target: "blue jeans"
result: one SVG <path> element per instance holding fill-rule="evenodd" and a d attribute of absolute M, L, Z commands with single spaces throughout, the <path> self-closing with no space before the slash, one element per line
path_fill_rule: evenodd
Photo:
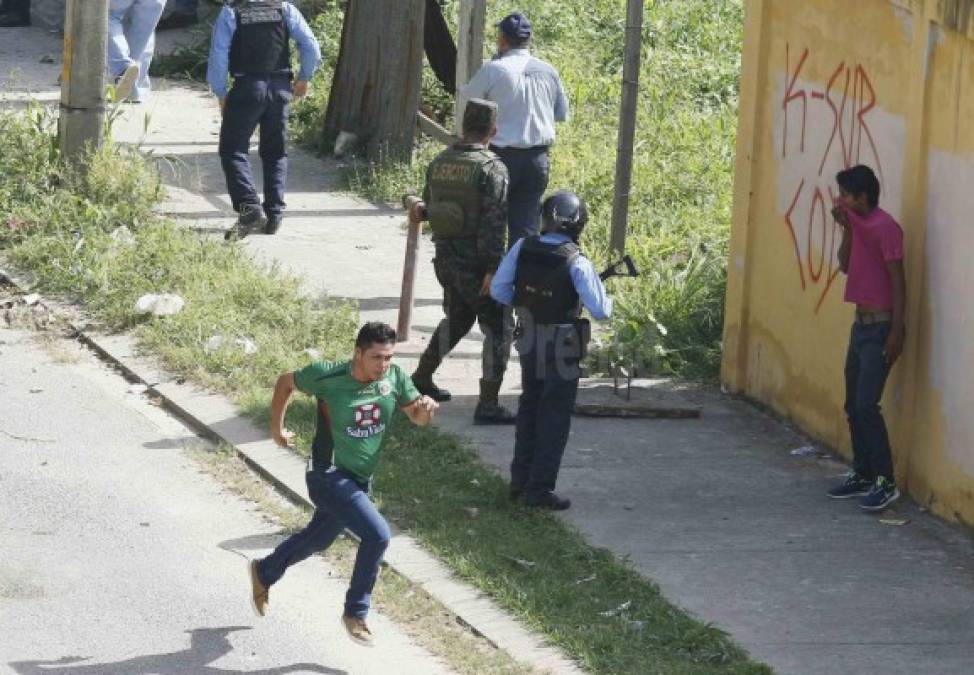
<path fill-rule="evenodd" d="M 293 97 L 290 76 L 280 75 L 271 77 L 249 76 L 237 77 L 228 95 L 220 133 L 219 151 L 233 208 L 239 213 L 243 204 L 260 205 L 260 199 L 257 194 L 248 156 L 251 136 L 259 125 L 259 152 L 263 167 L 264 195 L 263 208 L 268 216 L 280 216 L 285 208 L 284 193 L 287 169 L 286 136 L 289 105 Z"/>
<path fill-rule="evenodd" d="M 258 577 L 265 586 L 271 586 L 283 576 L 287 568 L 330 546 L 345 528 L 349 529 L 361 540 L 343 610 L 346 615 L 365 618 L 370 606 L 371 594 L 377 578 L 383 556 L 391 538 L 391 533 L 387 523 L 368 496 L 369 486 L 342 470 L 333 467 L 327 471 L 312 471 L 305 474 L 310 496 L 316 508 L 311 520 L 303 530 L 287 538 L 267 557 L 257 562 Z"/>
<path fill-rule="evenodd" d="M 517 342 L 522 374 L 522 392 L 516 417 L 514 455 L 511 466 L 511 486 L 524 492 L 529 496 L 540 496 L 554 490 L 570 430 L 571 420 L 577 394 L 580 372 L 579 363 L 580 353 L 577 347 L 577 334 L 574 328 L 549 325 L 528 326 Z"/>
<path fill-rule="evenodd" d="M 510 248 L 521 238 L 538 233 L 540 229 L 542 199 L 548 184 L 550 171 L 548 148 L 544 146 L 537 146 L 530 148 L 514 148 L 491 146 L 492 150 L 497 154 L 508 169 L 509 177 L 508 200 L 508 248 Z"/>
<path fill-rule="evenodd" d="M 853 467 L 857 474 L 868 480 L 883 477 L 893 483 L 894 475 L 890 444 L 887 429 L 881 411 L 880 402 L 890 369 L 883 350 L 892 325 L 888 322 L 865 324 L 854 322 L 852 329 L 845 367 L 846 398 L 845 407 L 851 434 L 854 460 Z"/>
<path fill-rule="evenodd" d="M 165 5 L 165 0 L 111 0 L 109 7 L 109 35 L 107 51 L 108 67 L 111 76 L 117 79 L 131 64 L 138 64 L 140 69 L 139 77 L 133 91 L 133 99 L 144 100 L 152 90 L 149 78 L 149 69 L 154 50 L 154 34 Z"/>

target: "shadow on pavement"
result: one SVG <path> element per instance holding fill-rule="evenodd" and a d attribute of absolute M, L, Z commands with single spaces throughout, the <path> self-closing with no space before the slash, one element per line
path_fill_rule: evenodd
<path fill-rule="evenodd" d="M 237 670 L 221 668 L 208 665 L 233 651 L 233 647 L 228 638 L 229 633 L 252 629 L 247 626 L 228 626 L 215 628 L 200 628 L 188 630 L 191 641 L 189 648 L 182 651 L 134 657 L 126 660 L 109 663 L 83 663 L 91 657 L 67 656 L 54 660 L 34 660 L 8 663 L 20 675 L 41 675 L 47 673 L 61 673 L 73 675 L 140 675 L 151 673 L 160 675 L 177 674 L 209 675 L 226 674 L 273 675 L 302 672 L 319 673 L 330 675 L 347 675 L 346 671 L 309 663 L 300 663 L 258 670 Z"/>

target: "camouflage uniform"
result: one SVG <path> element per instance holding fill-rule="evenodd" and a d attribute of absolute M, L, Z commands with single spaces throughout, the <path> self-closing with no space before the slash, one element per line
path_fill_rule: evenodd
<path fill-rule="evenodd" d="M 434 270 L 444 291 L 443 309 L 446 316 L 436 329 L 413 377 L 421 391 L 432 382 L 432 375 L 442 360 L 471 329 L 476 319 L 485 337 L 482 358 L 481 403 L 497 405 L 497 395 L 510 353 L 511 333 L 507 310 L 488 295 L 479 294 L 485 275 L 495 271 L 506 250 L 508 172 L 501 160 L 484 145 L 461 142 L 444 151 L 433 160 L 427 171 L 427 181 L 423 194 L 435 246 Z"/>

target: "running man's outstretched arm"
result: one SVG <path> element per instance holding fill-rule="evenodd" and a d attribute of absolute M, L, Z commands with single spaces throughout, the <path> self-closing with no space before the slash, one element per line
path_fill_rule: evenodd
<path fill-rule="evenodd" d="M 294 374 L 289 372 L 281 375 L 278 379 L 275 386 L 271 406 L 271 417 L 270 428 L 272 438 L 279 447 L 289 447 L 293 445 L 294 434 L 284 427 L 285 414 L 293 393 L 297 388 L 294 378 Z"/>
<path fill-rule="evenodd" d="M 412 423 L 418 426 L 425 426 L 429 425 L 433 418 L 438 405 L 433 399 L 428 396 L 423 395 L 401 408 Z"/>

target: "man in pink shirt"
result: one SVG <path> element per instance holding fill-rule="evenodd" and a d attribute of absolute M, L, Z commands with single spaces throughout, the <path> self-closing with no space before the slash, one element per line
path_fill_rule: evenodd
<path fill-rule="evenodd" d="M 878 206 L 880 185 L 873 171 L 867 166 L 859 165 L 838 173 L 836 179 L 840 193 L 832 212 L 844 232 L 838 255 L 841 269 L 847 276 L 845 300 L 857 306 L 845 365 L 846 397 L 845 407 L 850 427 L 853 450 L 853 469 L 842 483 L 829 490 L 827 496 L 838 499 L 861 497 L 860 508 L 869 511 L 881 511 L 897 499 L 900 494 L 895 483 L 889 438 L 880 407 L 883 389 L 890 370 L 902 351 L 905 334 L 904 314 L 906 290 L 904 267 L 903 233 L 899 224 L 885 211 Z"/>

